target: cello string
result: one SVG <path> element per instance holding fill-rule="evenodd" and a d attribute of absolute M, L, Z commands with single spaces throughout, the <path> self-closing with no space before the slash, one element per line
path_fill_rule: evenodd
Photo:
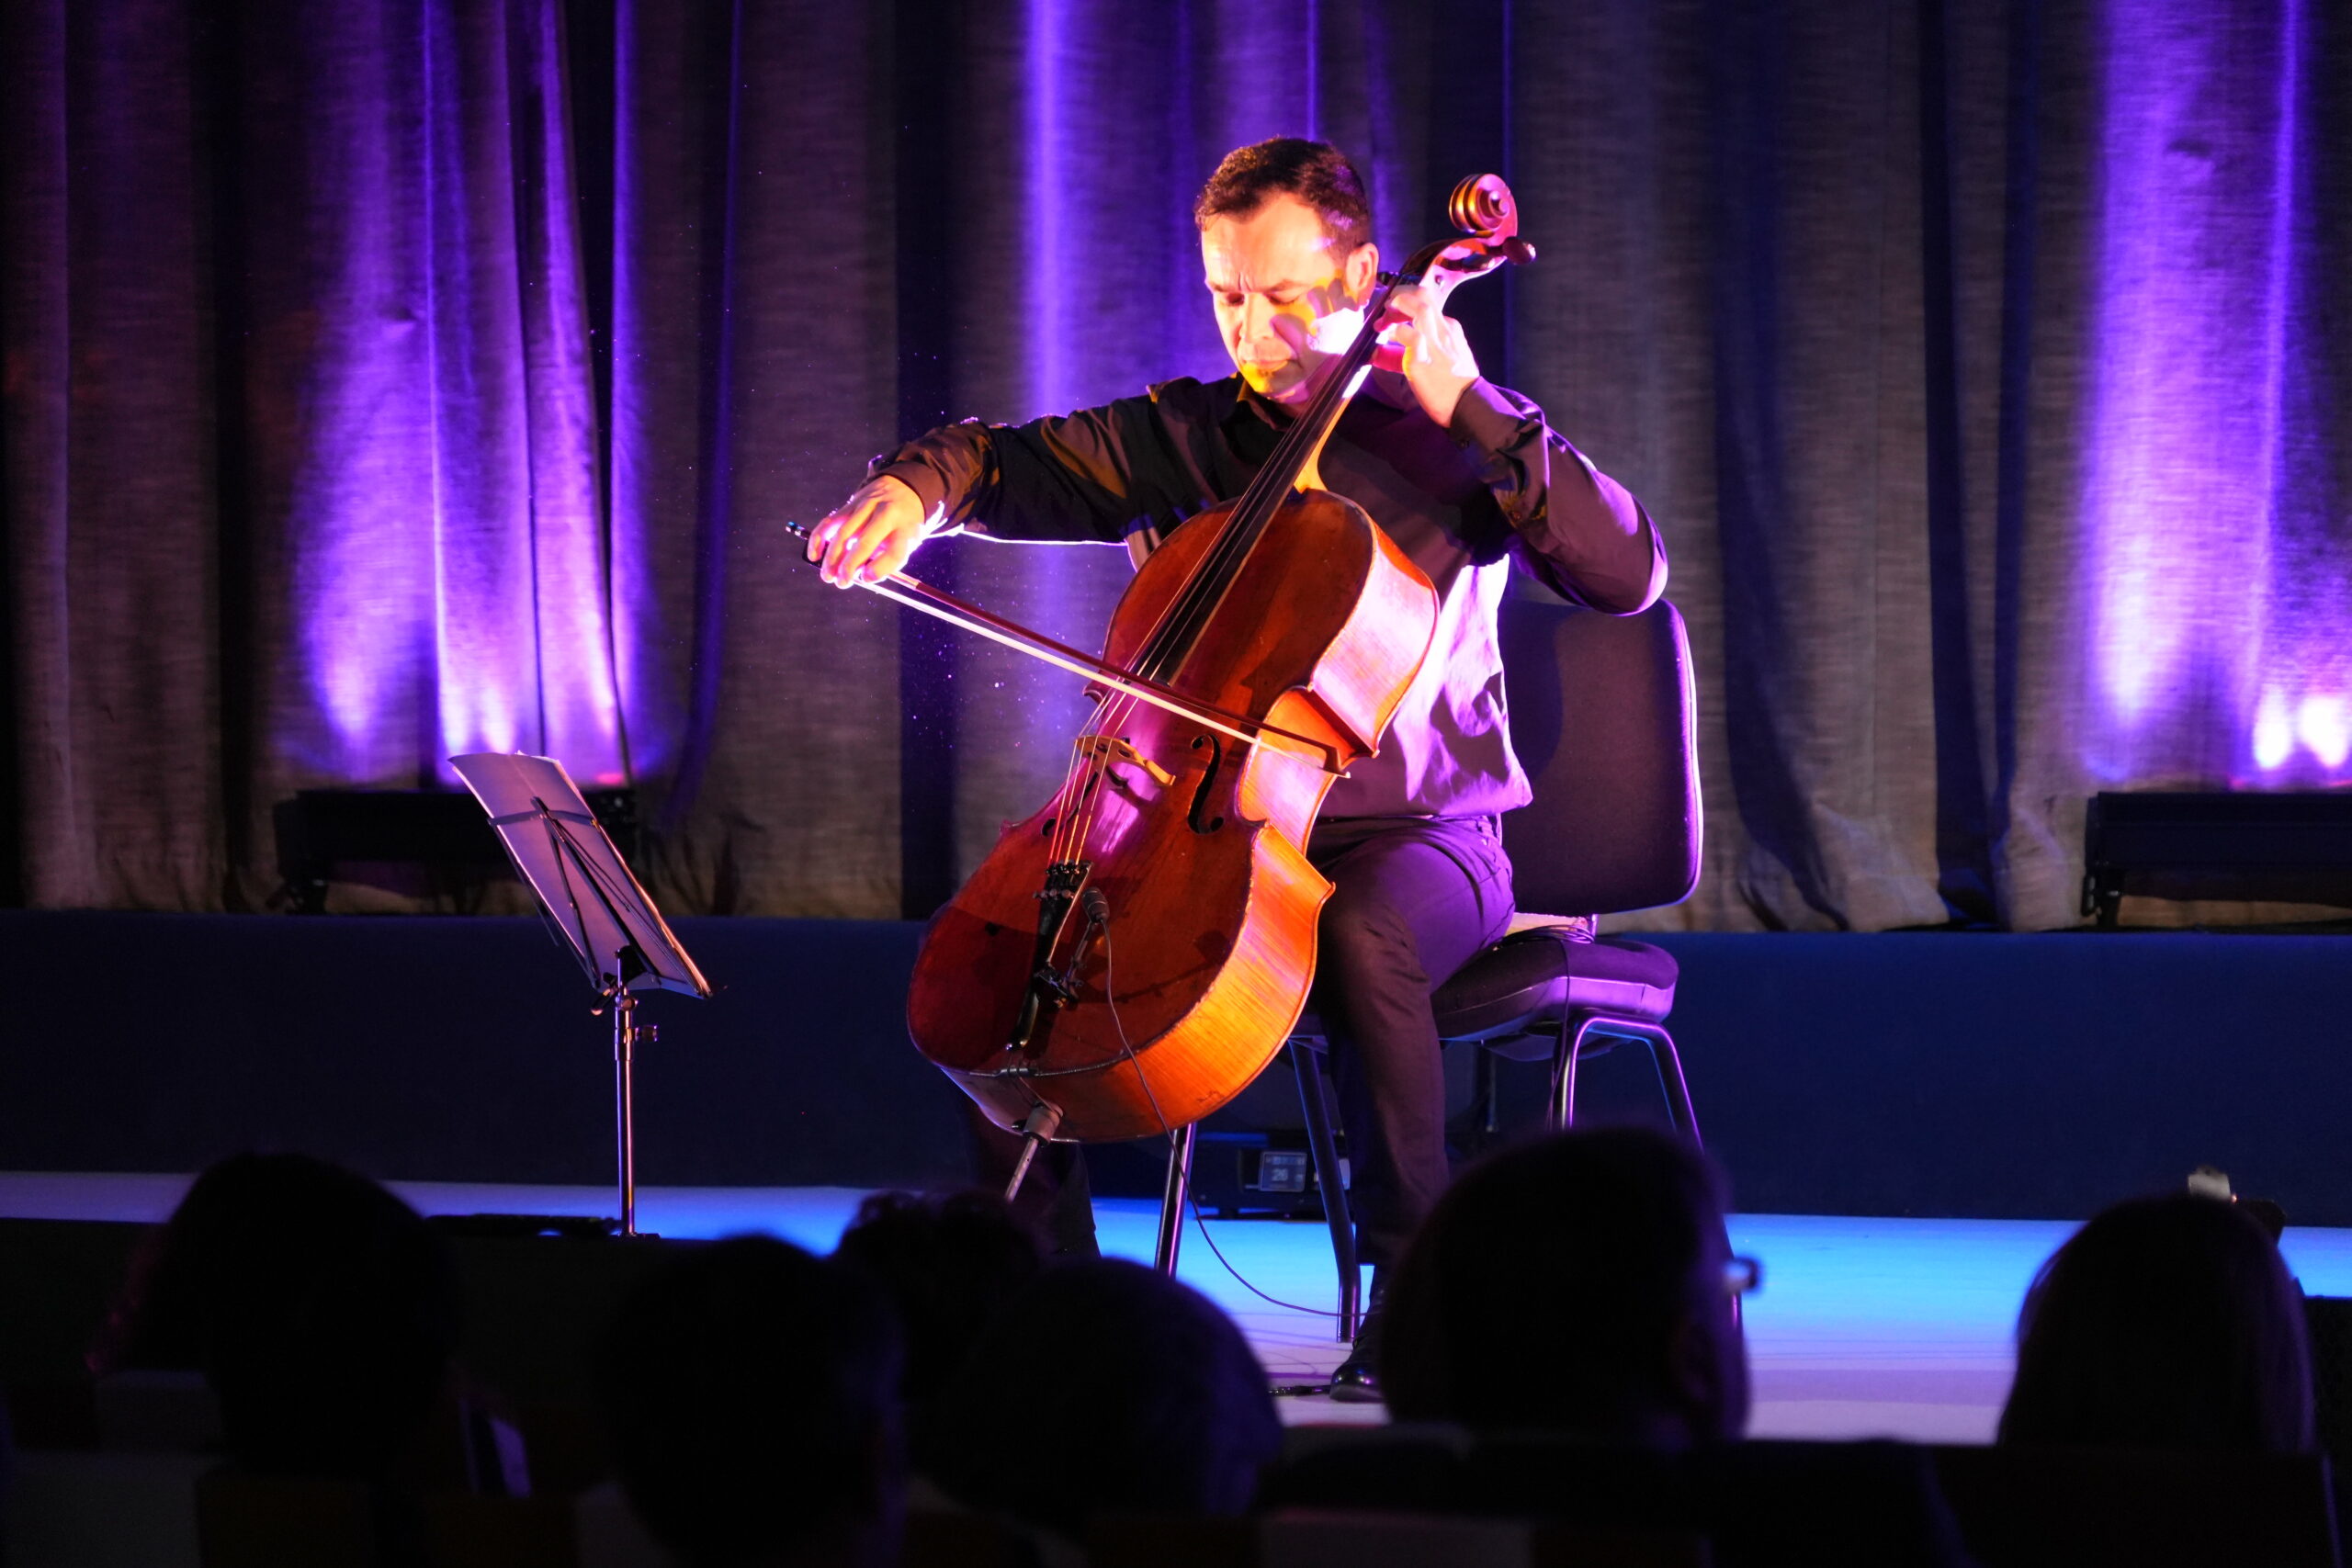
<path fill-rule="evenodd" d="M 1227 513 L 1225 525 L 1142 642 L 1135 667 L 1141 672 L 1171 671 L 1197 637 L 1208 599 L 1223 595 L 1219 579 L 1233 571 L 1262 529 L 1262 521 L 1280 502 L 1271 479 L 1282 467 L 1300 426 L 1295 423 Z M 1161 675 L 1146 674 L 1148 679 L 1162 679 Z"/>
<path fill-rule="evenodd" d="M 1099 756 L 1083 761 L 1080 776 L 1078 797 L 1071 809 L 1071 827 L 1063 853 L 1058 858 L 1065 862 L 1080 862 L 1091 839 L 1107 767 Z"/>
<path fill-rule="evenodd" d="M 1098 706 L 1095 732 L 1111 733 L 1142 705 L 1135 698 L 1114 688 Z M 1143 640 L 1142 648 L 1148 649 L 1166 626 L 1176 604 L 1184 596 L 1181 592 L 1162 606 L 1158 617 Z M 1091 833 L 1094 819 L 1091 799 L 1082 818 L 1082 835 Z M 1076 858 L 1074 853 L 1061 858 Z"/>
<path fill-rule="evenodd" d="M 1175 685 L 1175 671 L 1228 592 L 1230 583 L 1287 498 L 1289 487 L 1323 436 L 1308 440 L 1307 431 L 1327 432 L 1336 419 L 1335 410 L 1351 398 L 1378 338 L 1377 322 L 1394 288 L 1392 284 L 1376 292 L 1367 309 L 1366 324 L 1300 415 L 1284 433 L 1272 456 L 1253 477 L 1217 537 L 1145 638 L 1136 672 L 1163 684 Z M 1079 860 L 1098 819 L 1112 761 L 1106 749 L 1086 750 L 1086 739 L 1114 735 L 1136 699 L 1114 689 L 1073 747 L 1084 768 L 1079 802 L 1057 825 L 1053 859 L 1061 863 Z"/>
<path fill-rule="evenodd" d="M 1079 859 L 1091 825 L 1087 817 L 1087 804 L 1096 775 L 1085 744 L 1088 739 L 1102 732 L 1103 715 L 1119 696 L 1114 689 L 1096 701 L 1092 713 L 1074 739 L 1053 844 L 1052 859 L 1057 863 Z"/>
<path fill-rule="evenodd" d="M 1365 325 L 1284 437 L 1236 508 L 1238 525 L 1219 544 L 1219 548 L 1236 547 L 1246 558 L 1288 496 L 1261 497 L 1259 482 L 1280 471 L 1283 481 L 1276 488 L 1286 492 L 1333 428 L 1372 367 L 1383 329 L 1378 325 L 1397 288 L 1427 286 L 1454 242 L 1445 242 L 1419 253 L 1399 274 L 1390 276 L 1366 304 Z M 1178 640 L 1196 636 L 1221 601 L 1240 559 L 1229 553 L 1205 565 L 1184 605 L 1193 624 L 1178 631 Z M 1494 270 L 1492 257 L 1476 269 L 1459 273 L 1442 284 L 1444 293 L 1463 280 Z M 1302 457 L 1294 449 L 1302 443 L 1307 449 Z M 1310 443 L 1305 437 L 1307 431 L 1318 432 Z M 1254 504 L 1262 506 L 1262 515 L 1251 510 Z M 1226 581 L 1210 586 L 1220 573 Z"/>
<path fill-rule="evenodd" d="M 1300 415 L 1292 423 L 1234 508 L 1230 523 L 1177 600 L 1174 623 L 1159 627 L 1147 642 L 1143 670 L 1148 678 L 1162 680 L 1195 641 L 1242 565 L 1287 497 L 1287 492 L 1345 403 L 1351 399 L 1360 372 L 1369 364 L 1380 332 L 1375 326 L 1396 286 L 1389 284 L 1377 292 L 1367 306 L 1365 325 Z"/>
<path fill-rule="evenodd" d="M 1288 427 L 1237 505 L 1234 524 L 1217 542 L 1185 602 L 1185 613 L 1196 622 L 1206 619 L 1203 594 L 1222 595 L 1220 578 L 1228 579 L 1253 547 L 1314 449 L 1307 434 L 1331 420 L 1335 404 L 1344 400 L 1359 355 L 1369 353 L 1365 346 L 1376 314 L 1368 317 L 1365 329 L 1341 357 L 1338 372 L 1328 376 L 1305 410 Z M 1385 291 L 1374 300 L 1385 310 Z"/>
<path fill-rule="evenodd" d="M 1065 812 L 1069 832 L 1057 835 L 1057 862 L 1079 861 L 1091 838 L 1107 762 L 1101 750 L 1089 751 L 1086 741 L 1108 734 L 1111 726 L 1124 718 L 1125 712 L 1136 703 L 1114 687 L 1096 704 L 1094 712 L 1073 742 L 1072 776 L 1078 780 L 1079 795 Z"/>
<path fill-rule="evenodd" d="M 1367 325 L 1313 398 L 1306 411 L 1285 431 L 1273 454 L 1245 488 L 1219 536 L 1148 633 L 1135 668 L 1144 678 L 1173 685 L 1175 671 L 1229 590 L 1231 577 L 1238 572 L 1286 498 L 1291 481 L 1306 460 L 1296 449 L 1304 445 L 1309 457 L 1315 448 L 1304 433 L 1329 423 L 1334 405 L 1346 402 L 1378 335 L 1371 325 L 1384 312 L 1393 285 L 1379 291 L 1367 310 Z M 1116 693 L 1097 713 L 1111 716 L 1111 725 L 1097 724 L 1098 734 L 1123 720 L 1134 698 Z M 1090 788 L 1086 805 L 1078 816 L 1082 836 L 1092 829 L 1101 788 Z M 1109 761 L 1097 753 L 1092 777 L 1098 779 Z M 1076 859 L 1075 849 L 1057 859 Z"/>
<path fill-rule="evenodd" d="M 1273 474 L 1285 469 L 1303 470 L 1305 460 L 1291 449 L 1305 443 L 1304 432 L 1331 422 L 1331 402 L 1351 398 L 1378 333 L 1368 329 L 1359 339 L 1253 479 L 1231 514 L 1227 527 L 1146 638 L 1136 670 L 1149 679 L 1175 685 L 1174 670 L 1225 596 L 1231 577 L 1246 560 L 1287 495 L 1269 495 Z M 1108 925 L 1102 934 L 1105 959 L 1104 1001 L 1125 1060 L 1134 1072 L 1173 1156 L 1176 1135 L 1120 1017 L 1115 985 L 1115 937 Z M 1201 1210 L 1197 1194 L 1188 1182 L 1185 1198 L 1196 1229 L 1221 1267 L 1243 1289 L 1268 1304 L 1317 1317 L 1338 1318 L 1340 1312 L 1284 1300 L 1256 1285 L 1224 1253 Z M 1378 294 L 1367 327 L 1384 312 L 1391 288 Z M 1102 705 L 1105 714 L 1132 698 Z M 1278 487 L 1286 492 L 1295 472 Z"/>
<path fill-rule="evenodd" d="M 1382 319 L 1399 282 L 1392 278 L 1374 292 L 1367 304 L 1363 327 L 1251 480 L 1215 540 L 1146 634 L 1136 670 L 1147 679 L 1173 685 L 1173 675 L 1230 591 L 1233 580 L 1288 498 L 1287 493 L 1336 423 L 1338 415 L 1356 392 L 1376 349 Z M 1099 818 L 1114 760 L 1109 745 L 1086 746 L 1085 741 L 1111 739 L 1135 699 L 1114 687 L 1073 745 L 1072 762 L 1079 791 L 1075 804 L 1066 798 L 1073 773 L 1065 773 L 1064 800 L 1052 846 L 1056 862 L 1077 861 Z M 1110 992 L 1110 935 L 1106 929 L 1106 999 L 1130 1064 L 1135 1067 L 1165 1132 L 1170 1131 L 1116 1011 L 1115 998 Z M 1234 1269 L 1219 1250 L 1219 1259 L 1251 1292 L 1272 1301 Z"/>
<path fill-rule="evenodd" d="M 1306 444 L 1302 432 L 1335 423 L 1334 404 L 1351 400 L 1379 344 L 1380 321 L 1396 292 L 1402 287 L 1424 285 L 1457 241 L 1445 241 L 1419 251 L 1397 274 L 1385 275 L 1365 306 L 1365 325 L 1340 358 L 1340 369 L 1329 377 L 1233 508 L 1227 529 L 1209 552 L 1179 602 L 1189 626 L 1158 626 L 1144 647 L 1139 668 L 1168 663 L 1171 649 L 1179 662 L 1185 649 L 1175 645 L 1193 637 L 1214 605 L 1202 596 L 1222 600 L 1224 587 L 1214 580 L 1228 574 L 1254 545 L 1322 437 Z M 1461 276 L 1468 278 L 1493 269 L 1493 261 Z M 1485 234 L 1456 220 L 1464 233 Z M 1303 457 L 1295 450 L 1300 444 L 1308 446 Z"/>
<path fill-rule="evenodd" d="M 1213 580 L 1237 571 L 1280 502 L 1279 488 L 1271 484 L 1271 476 L 1286 465 L 1281 460 L 1284 448 L 1279 446 L 1274 458 L 1262 467 L 1227 516 L 1227 524 L 1181 590 L 1166 605 L 1145 639 L 1136 669 L 1163 684 L 1175 685 L 1175 673 L 1229 586 Z M 1106 732 L 1124 720 L 1135 703 L 1133 698 L 1120 693 L 1101 710 L 1109 716 Z M 1080 819 L 1086 830 L 1093 826 L 1098 792 L 1091 795 Z M 1295 423 L 1283 438 L 1293 442 L 1300 426 Z M 1332 389 L 1329 383 L 1318 393 L 1318 404 Z M 1098 771 L 1109 763 L 1097 754 Z"/>
<path fill-rule="evenodd" d="M 1271 478 L 1279 468 L 1292 433 L 1287 431 L 1266 464 L 1261 466 L 1229 512 L 1216 539 L 1211 543 L 1178 593 L 1172 596 L 1141 645 L 1136 660 L 1139 670 L 1170 663 L 1170 638 L 1177 635 L 1175 629 L 1197 606 L 1205 579 L 1230 567 L 1232 544 L 1239 535 L 1249 532 L 1258 513 L 1269 511 L 1277 499 Z"/>
<path fill-rule="evenodd" d="M 1301 415 L 1291 424 L 1229 513 L 1225 525 L 1181 589 L 1162 609 L 1143 639 L 1133 669 L 1146 678 L 1172 685 L 1172 674 L 1229 590 L 1231 576 L 1238 570 L 1287 497 L 1288 490 L 1317 443 L 1309 443 L 1304 434 L 1331 422 L 1333 404 L 1348 401 L 1377 344 L 1375 326 L 1396 286 L 1391 283 L 1378 289 L 1366 308 L 1366 324 Z M 1116 699 L 1098 707 L 1098 719 L 1107 715 L 1114 725 L 1124 720 L 1132 697 L 1115 693 Z M 1091 829 L 1091 807 L 1078 817 L 1082 829 Z M 1076 859 L 1075 848 L 1056 859 Z"/>

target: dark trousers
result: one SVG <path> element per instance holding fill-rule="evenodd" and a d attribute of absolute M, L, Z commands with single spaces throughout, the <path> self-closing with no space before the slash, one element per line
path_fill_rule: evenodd
<path fill-rule="evenodd" d="M 1308 845 L 1310 859 L 1335 887 L 1320 919 L 1317 975 L 1309 1004 L 1325 1023 L 1351 1168 L 1351 1201 L 1364 1262 L 1393 1263 L 1447 1182 L 1442 1056 L 1429 1000 L 1436 988 L 1507 930 L 1513 908 L 1510 867 L 1494 818 L 1330 818 L 1318 823 Z M 1040 1154 L 1016 1202 L 1016 1211 L 1040 1226 L 1058 1252 L 1092 1253 L 1094 1230 L 1083 1158 L 1076 1145 L 1057 1145 Z M 977 1181 L 1001 1190 L 1017 1158 L 1020 1142 L 967 1105 Z"/>

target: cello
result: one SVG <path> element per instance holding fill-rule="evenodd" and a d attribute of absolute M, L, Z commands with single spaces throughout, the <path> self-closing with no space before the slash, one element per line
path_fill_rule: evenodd
<path fill-rule="evenodd" d="M 1011 826 L 925 931 L 910 990 L 907 1015 L 912 1042 L 1001 1127 L 1027 1135 L 1015 1188 L 1040 1142 L 1114 1140 L 1176 1133 L 1221 1107 L 1261 1073 L 1303 1012 L 1314 971 L 1317 922 L 1331 886 L 1308 862 L 1306 845 L 1325 793 L 1351 764 L 1372 755 L 1431 646 L 1438 604 L 1431 585 L 1359 505 L 1320 488 L 1315 459 L 1370 370 L 1396 290 L 1411 285 L 1442 299 L 1460 281 L 1532 258 L 1504 182 L 1483 175 L 1455 187 L 1448 213 L 1464 237 L 1431 243 L 1378 282 L 1359 331 L 1239 498 L 1189 518 L 1145 559 L 1113 615 L 1099 660 L 988 614 L 900 573 L 858 585 L 1087 676 L 1094 710 L 1075 739 L 1063 784 L 1041 808 Z"/>

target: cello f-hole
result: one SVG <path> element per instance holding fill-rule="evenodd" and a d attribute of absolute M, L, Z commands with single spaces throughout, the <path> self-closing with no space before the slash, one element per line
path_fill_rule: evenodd
<path fill-rule="evenodd" d="M 1225 824 L 1223 816 L 1205 817 L 1222 763 L 1222 739 L 1214 734 L 1194 737 L 1192 746 L 1196 750 L 1205 745 L 1210 749 L 1210 755 L 1188 811 L 1188 824 L 1193 832 L 1204 835 L 1216 832 Z"/>

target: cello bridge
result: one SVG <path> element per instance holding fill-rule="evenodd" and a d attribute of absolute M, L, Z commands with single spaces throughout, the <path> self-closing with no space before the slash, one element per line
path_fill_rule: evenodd
<path fill-rule="evenodd" d="M 1160 787 L 1165 788 L 1174 785 L 1175 776 L 1136 748 L 1125 738 L 1101 734 L 1086 734 L 1077 738 L 1074 744 L 1079 754 L 1101 763 L 1125 763 L 1140 768 Z"/>

